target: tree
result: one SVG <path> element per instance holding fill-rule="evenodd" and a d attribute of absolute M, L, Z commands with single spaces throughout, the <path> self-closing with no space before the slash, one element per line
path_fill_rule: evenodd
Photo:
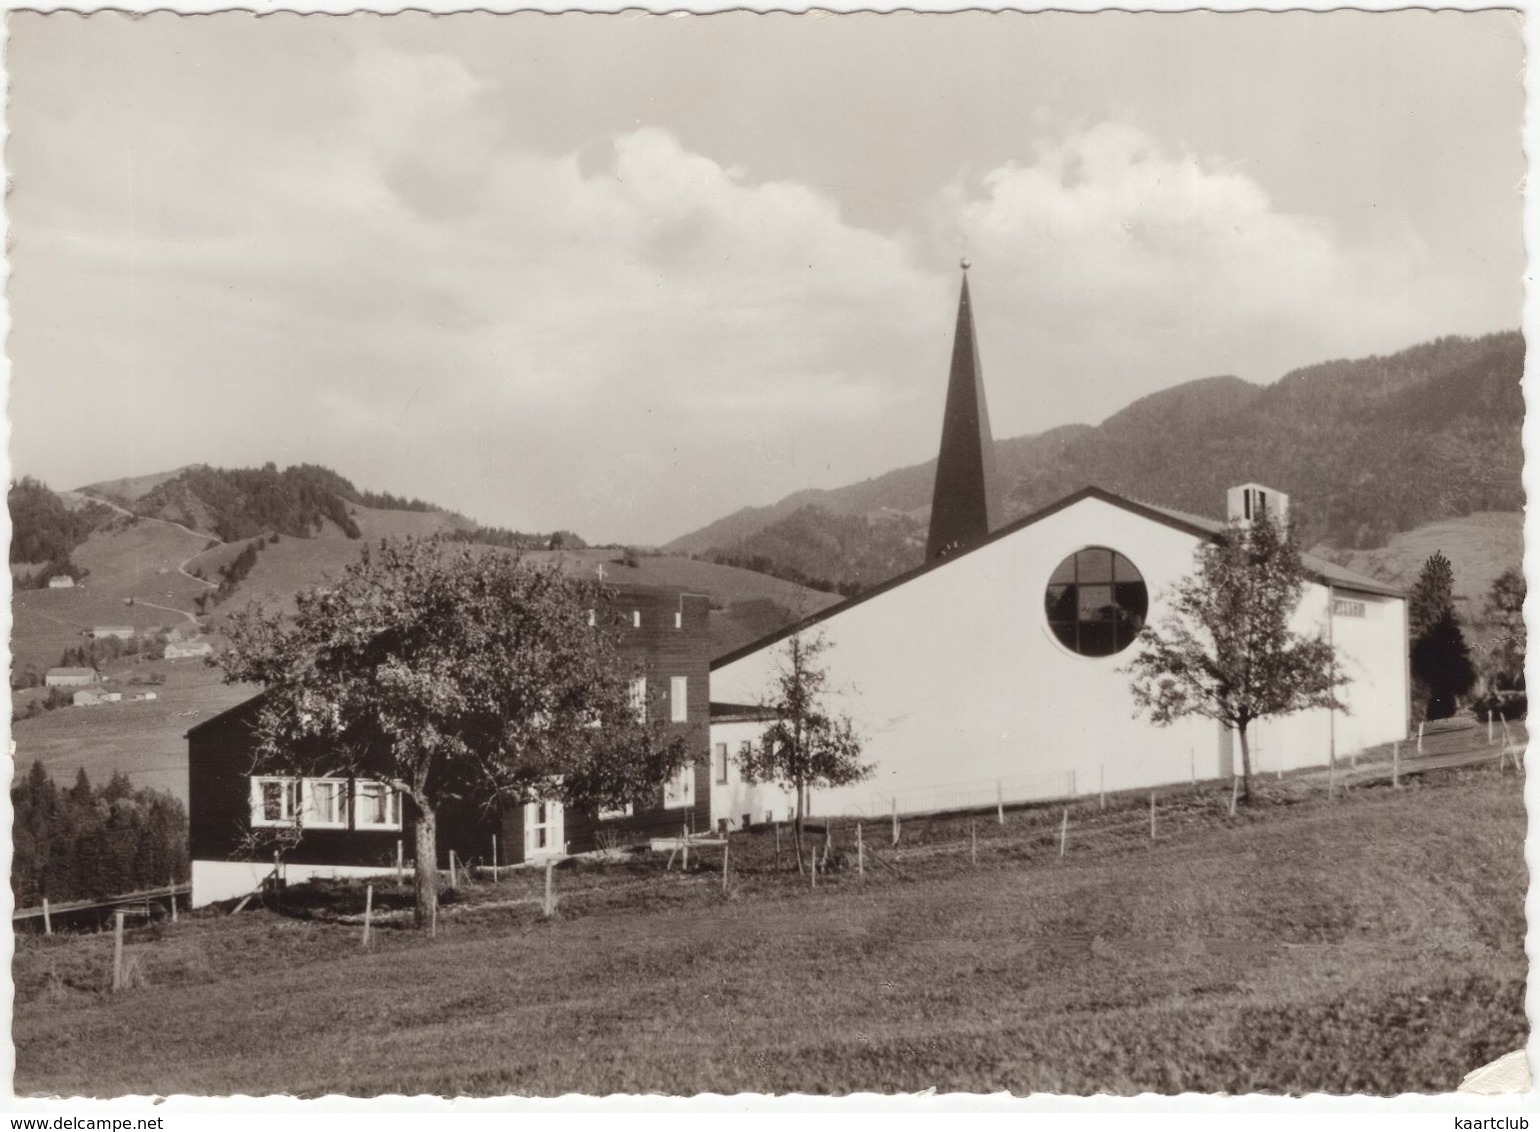
<path fill-rule="evenodd" d="M 796 792 L 795 839 L 799 872 L 802 866 L 802 843 L 807 799 L 810 788 L 849 785 L 869 777 L 874 767 L 861 762 L 862 744 L 849 717 L 832 713 L 824 702 L 829 690 L 827 669 L 821 659 L 831 646 L 821 632 L 808 636 L 797 632 L 788 638 L 775 657 L 776 669 L 769 691 L 758 705 L 772 717 L 758 743 L 740 751 L 737 762 L 748 783 L 768 782 Z"/>
<path fill-rule="evenodd" d="M 1527 594 L 1526 579 L 1518 568 L 1510 568 L 1494 579 L 1486 601 L 1485 616 L 1488 626 L 1497 632 L 1487 655 L 1487 677 L 1490 687 L 1519 690 L 1525 688 L 1524 668 L 1527 646 L 1527 634 L 1523 614 L 1523 607 Z"/>
<path fill-rule="evenodd" d="M 382 542 L 349 566 L 334 585 L 300 594 L 291 624 L 252 607 L 230 619 L 230 649 L 220 658 L 227 682 L 256 682 L 266 689 L 257 724 L 256 773 L 357 775 L 383 780 L 411 800 L 416 812 L 416 913 L 419 927 L 431 921 L 437 900 L 436 818 L 444 803 L 464 800 L 491 808 L 541 799 L 577 806 L 619 807 L 633 802 L 674 774 L 687 758 L 683 741 L 664 742 L 660 728 L 637 718 L 614 623 L 588 614 L 604 605 L 599 585 L 489 551 L 454 551 L 438 539 Z"/>
<path fill-rule="evenodd" d="M 1410 661 L 1416 700 L 1424 716 L 1431 719 L 1448 718 L 1456 709 L 1459 697 L 1469 691 L 1474 683 L 1476 674 L 1453 605 L 1453 575 L 1451 562 L 1439 551 L 1427 559 L 1412 590 L 1409 603 Z"/>
<path fill-rule="evenodd" d="M 1147 624 L 1136 639 L 1138 651 L 1129 666 L 1135 703 L 1159 726 L 1193 715 L 1216 719 L 1239 735 L 1245 798 L 1250 803 L 1252 774 L 1248 728 L 1254 720 L 1318 708 L 1345 710 L 1335 691 L 1348 680 L 1338 671 L 1333 647 L 1322 636 L 1306 637 L 1288 628 L 1303 593 L 1304 572 L 1293 534 L 1265 516 L 1247 530 L 1235 525 L 1197 549 L 1195 571 L 1178 582 L 1170 599 L 1170 611 L 1159 625 Z"/>

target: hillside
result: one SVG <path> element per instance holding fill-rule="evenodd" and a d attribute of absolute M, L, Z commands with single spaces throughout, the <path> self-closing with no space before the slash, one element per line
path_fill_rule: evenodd
<path fill-rule="evenodd" d="M 915 1092 L 930 1088 L 985 1093 L 1438 1093 L 1527 1040 L 1523 789 L 1488 766 L 1337 796 L 1268 782 L 1259 810 L 1229 818 L 1222 784 L 1163 793 L 1161 839 L 1147 839 L 1142 797 L 1074 808 L 1067 858 L 1056 855 L 1057 810 L 1010 812 L 1004 825 L 965 818 L 906 820 L 898 849 L 867 830 L 863 876 L 855 868 L 853 823 L 837 823 L 830 863 L 815 889 L 780 857 L 772 831 L 731 835 L 729 894 L 721 892 L 722 849 L 692 855 L 691 867 L 665 870 L 663 853 L 620 862 L 566 861 L 553 872 L 557 914 L 540 916 L 541 872 L 505 869 L 501 881 L 465 881 L 440 913 L 436 937 L 401 928 L 408 893 L 383 879 L 374 883 L 372 947 L 360 947 L 361 885 L 290 889 L 284 909 L 209 910 L 127 934 L 135 987 L 110 993 L 111 934 L 18 934 L 15 945 L 15 1090 L 22 1095 L 132 1094 L 465 1095 Z"/>
<path fill-rule="evenodd" d="M 1335 361 L 1295 371 L 1269 387 L 1256 386 L 1232 377 L 1205 378 L 1145 397 L 1094 427 L 1080 426 L 996 442 L 997 464 L 1005 496 L 1004 522 L 1028 513 L 1088 484 L 1199 514 L 1219 514 L 1226 487 L 1254 479 L 1291 494 L 1303 541 L 1353 549 L 1381 546 L 1393 535 L 1425 524 L 1482 511 L 1517 512 L 1522 506 L 1523 338 L 1512 331 L 1474 339 L 1446 337 L 1385 357 Z M 768 508 L 746 509 L 667 544 L 666 550 L 703 554 L 715 550 L 734 557 L 754 553 L 753 547 L 789 542 L 788 532 L 769 529 L 813 504 L 834 515 L 872 515 L 893 510 L 922 518 L 928 505 L 934 460 L 838 489 L 797 493 Z M 856 581 L 848 563 L 861 555 L 842 545 L 838 557 L 803 553 L 795 568 L 838 584 Z"/>

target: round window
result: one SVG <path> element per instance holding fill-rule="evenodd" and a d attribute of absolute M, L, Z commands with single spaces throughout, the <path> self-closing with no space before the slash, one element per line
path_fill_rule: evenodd
<path fill-rule="evenodd" d="M 1050 578 L 1045 601 L 1048 623 L 1059 641 L 1077 653 L 1088 656 L 1109 656 L 1129 647 L 1142 627 L 1148 610 L 1148 592 L 1140 571 L 1123 555 L 1105 547 L 1087 547 L 1064 559 Z"/>

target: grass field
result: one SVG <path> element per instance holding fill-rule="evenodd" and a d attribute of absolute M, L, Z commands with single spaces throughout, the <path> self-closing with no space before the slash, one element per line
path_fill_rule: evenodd
<path fill-rule="evenodd" d="M 1331 804 L 1293 783 L 1265 784 L 1263 805 L 1230 819 L 1223 790 L 1174 791 L 1165 797 L 1160 839 L 1149 842 L 1140 803 L 1076 812 L 1068 856 L 1057 857 L 1056 811 L 907 822 L 895 851 L 881 823 L 866 827 L 867 877 L 855 875 L 851 826 L 838 826 L 835 866 L 815 890 L 792 870 L 776 871 L 770 834 L 734 835 L 731 894 L 721 892 L 721 849 L 708 849 L 690 873 L 663 872 L 661 860 L 567 864 L 555 872 L 562 902 L 553 920 L 540 918 L 535 874 L 467 885 L 445 909 L 432 941 L 386 918 L 369 953 L 359 947 L 359 891 L 339 887 L 287 912 L 203 913 L 133 934 L 128 952 L 138 989 L 108 995 L 109 936 L 17 938 L 14 1027 L 17 1093 L 443 1094 L 913 1090 L 1100 1092 L 1438 1092 L 1524 1042 L 1524 815 L 1519 778 L 1487 767 L 1428 776 L 1400 789 L 1362 787 Z M 971 864 L 970 827 L 978 831 L 978 865 Z"/>

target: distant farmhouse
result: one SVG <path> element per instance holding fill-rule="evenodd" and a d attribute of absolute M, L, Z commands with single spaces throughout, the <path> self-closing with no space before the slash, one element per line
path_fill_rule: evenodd
<path fill-rule="evenodd" d="M 409 854 L 414 843 L 412 803 L 380 782 L 341 776 L 303 779 L 252 775 L 253 727 L 262 701 L 259 696 L 189 729 L 189 840 L 195 906 L 248 893 L 273 869 L 271 857 L 251 858 L 252 833 L 297 831 L 299 843 L 284 853 L 285 878 L 292 883 L 315 877 L 375 876 L 393 870 L 399 853 Z M 623 615 L 622 656 L 644 668 L 633 692 L 663 715 L 665 734 L 684 738 L 692 762 L 651 798 L 612 812 L 568 812 L 559 803 L 534 801 L 490 815 L 477 805 L 447 806 L 437 815 L 440 864 L 447 867 L 448 853 L 490 863 L 493 839 L 497 839 L 499 866 L 593 851 L 610 842 L 625 844 L 709 828 L 711 794 L 707 761 L 709 640 L 709 598 L 666 588 L 618 587 L 609 591 L 609 607 Z"/>
<path fill-rule="evenodd" d="M 63 589 L 74 588 L 75 584 L 74 578 L 67 574 L 56 574 L 48 580 L 48 589 Z"/>
<path fill-rule="evenodd" d="M 72 699 L 73 706 L 80 707 L 96 706 L 101 704 L 121 702 L 123 698 L 122 692 L 114 691 L 82 690 L 74 693 Z"/>
<path fill-rule="evenodd" d="M 166 645 L 163 657 L 168 660 L 209 656 L 212 652 L 212 646 L 210 642 L 204 640 L 181 643 L 173 642 Z"/>
<path fill-rule="evenodd" d="M 84 686 L 98 682 L 100 676 L 94 669 L 77 667 L 58 667 L 47 670 L 44 680 L 45 686 L 56 687 Z"/>
<path fill-rule="evenodd" d="M 94 626 L 87 634 L 96 640 L 111 638 L 123 640 L 132 640 L 136 632 L 132 626 Z"/>
<path fill-rule="evenodd" d="M 1136 634 L 1147 620 L 1162 618 L 1171 587 L 1194 569 L 1194 552 L 1227 524 L 1087 487 L 1002 528 L 991 438 L 966 276 L 960 300 L 925 564 L 788 628 L 715 659 L 711 666 L 712 817 L 732 822 L 784 815 L 792 802 L 782 792 L 741 782 L 734 757 L 743 744 L 757 742 L 765 722 L 753 708 L 773 677 L 779 646 L 794 632 L 821 632 L 828 639 L 830 683 L 851 689 L 835 701 L 865 734 L 875 776 L 855 786 L 817 792 L 811 804 L 817 813 L 878 816 L 1067 797 L 1228 776 L 1240 766 L 1235 736 L 1212 721 L 1193 718 L 1160 728 L 1137 716 L 1125 669 Z M 1331 755 L 1405 737 L 1410 714 L 1405 592 L 1306 554 L 1308 581 L 1293 623 L 1297 632 L 1321 632 L 1334 643 L 1349 683 L 1342 695 L 1348 711 L 1315 711 L 1258 722 L 1248 729 L 1254 768 L 1269 772 L 1326 764 Z M 1223 501 L 1225 520 L 1244 526 L 1264 514 L 1287 518 L 1287 495 L 1255 483 L 1234 486 Z"/>

